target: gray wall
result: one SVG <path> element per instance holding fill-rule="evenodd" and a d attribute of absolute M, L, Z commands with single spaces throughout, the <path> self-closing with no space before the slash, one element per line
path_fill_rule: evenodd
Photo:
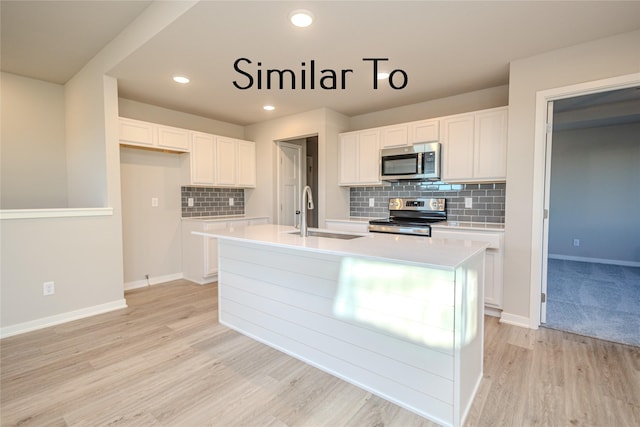
<path fill-rule="evenodd" d="M 145 275 L 149 274 L 151 279 L 160 276 L 174 275 L 182 273 L 181 260 L 181 202 L 180 198 L 181 162 L 181 155 L 128 148 L 120 148 L 120 163 L 122 194 L 123 248 L 125 289 L 129 282 L 145 280 Z M 158 198 L 158 207 L 151 207 L 151 197 Z"/>
<path fill-rule="evenodd" d="M 549 236 L 549 256 L 563 256 L 618 261 L 640 261 L 640 123 L 554 132 L 552 149 Z M 580 239 L 580 247 L 573 247 L 573 239 Z"/>
<path fill-rule="evenodd" d="M 1 189 L 0 209 L 62 208 L 67 207 L 67 184 L 65 134 L 65 106 L 63 86 L 6 73 L 1 73 L 1 128 L 0 143 L 1 154 L 0 175 Z"/>
<path fill-rule="evenodd" d="M 536 93 L 540 91 L 640 72 L 640 31 L 635 31 L 513 61 L 510 66 L 507 172 L 507 184 L 505 222 L 504 292 L 503 321 L 525 325 L 537 326 L 539 322 L 534 307 L 539 305 L 537 298 L 531 299 L 531 291 L 540 285 L 532 282 L 532 268 L 540 268 L 532 264 L 534 251 L 541 254 L 542 250 L 534 240 L 534 236 L 542 236 L 542 231 L 534 228 L 534 202 L 540 196 L 533 194 L 534 178 L 543 172 L 536 169 L 537 163 L 535 139 L 536 113 Z M 541 212 L 542 204 L 535 206 L 536 212 Z"/>

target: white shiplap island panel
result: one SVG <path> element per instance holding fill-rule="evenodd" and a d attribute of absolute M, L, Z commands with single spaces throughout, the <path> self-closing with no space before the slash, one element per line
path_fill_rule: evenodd
<path fill-rule="evenodd" d="M 353 240 L 345 240 L 287 235 L 291 228 L 272 225 L 262 225 L 231 231 L 212 231 L 210 236 L 219 238 L 219 313 L 221 323 L 443 425 L 461 425 L 470 406 L 482 376 L 483 323 L 482 308 L 482 267 L 484 263 L 484 245 L 459 246 L 459 242 L 402 236 L 369 235 Z M 458 262 L 450 260 L 439 268 L 427 260 L 423 264 L 415 254 L 409 261 L 398 260 L 396 255 L 384 256 L 383 247 L 389 254 L 395 247 L 423 248 L 424 255 L 438 248 L 445 253 L 458 247 Z M 358 255 L 358 247 L 370 249 Z"/>

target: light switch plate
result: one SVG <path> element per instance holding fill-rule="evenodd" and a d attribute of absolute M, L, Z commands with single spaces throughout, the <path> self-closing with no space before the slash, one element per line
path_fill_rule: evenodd
<path fill-rule="evenodd" d="M 154 207 L 158 207 L 159 203 L 159 201 L 157 197 L 152 197 L 151 202 L 151 206 Z"/>
<path fill-rule="evenodd" d="M 194 205 L 194 199 L 190 197 L 189 199 L 188 197 L 188 207 L 193 207 Z"/>
<path fill-rule="evenodd" d="M 472 208 L 473 206 L 473 199 L 470 197 L 465 197 L 465 208 Z"/>
<path fill-rule="evenodd" d="M 234 200 L 233 198 L 229 198 L 229 206 L 234 206 Z"/>
<path fill-rule="evenodd" d="M 375 205 L 375 199 L 373 198 L 369 198 L 369 207 L 374 207 Z"/>

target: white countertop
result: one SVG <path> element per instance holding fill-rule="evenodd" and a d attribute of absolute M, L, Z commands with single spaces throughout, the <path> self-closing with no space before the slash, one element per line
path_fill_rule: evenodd
<path fill-rule="evenodd" d="M 482 223 L 474 222 L 452 221 L 444 221 L 431 224 L 431 228 L 454 229 L 460 229 L 478 231 L 493 231 L 504 232 L 504 224 L 500 223 Z"/>
<path fill-rule="evenodd" d="M 355 239 L 347 240 L 322 237 L 303 237 L 290 232 L 299 231 L 290 226 L 267 224 L 221 230 L 197 231 L 193 234 L 217 238 L 256 243 L 269 246 L 287 248 L 295 248 L 305 251 L 320 253 L 361 257 L 448 270 L 453 270 L 469 258 L 484 250 L 489 245 L 483 242 L 455 239 L 428 238 L 417 236 L 396 235 L 377 233 L 342 233 L 332 230 L 321 230 L 333 233 L 344 234 L 355 234 L 363 236 Z"/>
<path fill-rule="evenodd" d="M 180 218 L 183 221 L 203 221 L 212 222 L 219 221 L 242 220 L 248 220 L 270 218 L 267 216 L 257 216 L 235 215 L 226 215 L 222 216 L 207 216 L 185 217 Z"/>
<path fill-rule="evenodd" d="M 474 222 L 452 221 L 444 221 L 431 224 L 431 228 L 455 229 L 470 230 L 479 231 L 477 230 L 496 231 L 504 231 L 504 224 L 500 223 L 482 223 Z M 349 218 L 332 219 L 328 219 L 325 221 L 334 222 L 340 222 L 362 224 L 368 224 L 369 221 L 373 219 L 379 219 L 382 217 L 347 217 Z"/>

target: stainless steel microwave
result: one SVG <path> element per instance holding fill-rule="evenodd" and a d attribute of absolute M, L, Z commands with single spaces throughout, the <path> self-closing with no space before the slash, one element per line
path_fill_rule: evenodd
<path fill-rule="evenodd" d="M 415 144 L 411 146 L 384 149 L 380 150 L 380 179 L 389 181 L 408 180 L 420 180 L 439 181 L 441 168 L 441 143 L 431 143 Z"/>

